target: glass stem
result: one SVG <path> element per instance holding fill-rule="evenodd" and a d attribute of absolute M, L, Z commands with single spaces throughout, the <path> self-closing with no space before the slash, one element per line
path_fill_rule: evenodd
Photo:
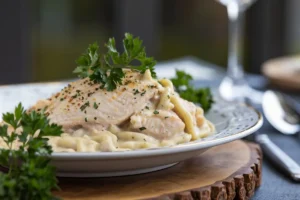
<path fill-rule="evenodd" d="M 227 76 L 232 79 L 235 83 L 242 81 L 243 83 L 244 75 L 243 66 L 241 65 L 242 51 L 242 44 L 243 32 L 242 27 L 244 18 L 243 12 L 241 12 L 240 8 L 237 2 L 235 1 L 229 1 L 232 2 L 227 5 L 227 12 L 229 20 L 229 30 L 228 28 L 229 33 L 228 56 L 228 63 Z"/>

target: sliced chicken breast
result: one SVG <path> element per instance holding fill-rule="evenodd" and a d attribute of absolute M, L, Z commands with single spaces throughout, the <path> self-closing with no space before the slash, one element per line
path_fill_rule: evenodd
<path fill-rule="evenodd" d="M 145 107 L 152 97 L 153 98 L 158 92 L 159 84 L 151 79 L 144 79 L 144 75 L 139 73 L 128 71 L 123 81 L 123 85 L 117 87 L 117 89 L 111 92 L 101 89 L 99 84 L 96 84 L 88 79 L 82 79 L 71 83 L 60 92 L 53 96 L 47 101 L 40 102 L 34 107 L 41 109 L 43 102 L 47 107 L 46 112 L 49 116 L 50 121 L 63 126 L 63 128 L 69 132 L 73 129 L 75 130 L 81 127 L 85 127 L 89 129 L 105 130 L 110 124 L 119 125 L 129 119 L 134 113 L 138 112 Z"/>
<path fill-rule="evenodd" d="M 152 136 L 157 139 L 161 140 L 170 138 L 176 135 L 184 133 L 185 126 L 184 122 L 180 119 L 176 113 L 172 111 L 158 110 L 150 111 L 152 110 L 147 110 L 137 114 L 133 115 L 130 119 L 130 129 L 147 134 L 148 135 Z"/>

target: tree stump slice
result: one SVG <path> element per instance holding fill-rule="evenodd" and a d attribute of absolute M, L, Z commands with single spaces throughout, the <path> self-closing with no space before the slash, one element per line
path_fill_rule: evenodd
<path fill-rule="evenodd" d="M 66 200 L 96 200 L 100 199 L 109 200 L 131 200 L 135 199 L 162 200 L 246 200 L 251 198 L 254 194 L 256 188 L 260 186 L 262 177 L 261 173 L 262 159 L 262 155 L 260 147 L 256 144 L 239 140 L 211 148 L 197 157 L 181 162 L 174 166 L 163 170 L 144 174 L 128 176 L 107 178 L 59 178 L 59 185 L 62 191 L 55 191 L 55 195 Z"/>

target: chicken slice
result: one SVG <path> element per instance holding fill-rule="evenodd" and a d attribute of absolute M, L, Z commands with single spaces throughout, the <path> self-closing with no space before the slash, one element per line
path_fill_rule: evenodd
<path fill-rule="evenodd" d="M 158 92 L 159 83 L 153 80 L 147 71 L 144 75 L 136 72 L 129 70 L 123 80 L 123 84 L 119 86 L 113 91 L 106 91 L 105 89 L 101 89 L 99 84 L 96 84 L 88 79 L 89 78 L 79 80 L 71 83 L 60 92 L 53 96 L 44 103 L 47 105 L 46 111 L 51 122 L 62 125 L 66 132 L 70 133 L 82 127 L 91 130 L 106 130 L 109 125 L 119 125 L 129 119 L 131 115 L 138 112 L 146 106 L 150 99 L 154 97 Z M 40 109 L 42 102 L 39 102 L 36 106 L 32 106 Z"/>
<path fill-rule="evenodd" d="M 154 111 L 148 110 L 131 116 L 130 121 L 130 127 L 128 127 L 134 131 L 142 132 L 159 140 L 169 139 L 176 135 L 183 134 L 184 134 L 185 125 L 175 112 L 171 111 L 159 110 Z"/>

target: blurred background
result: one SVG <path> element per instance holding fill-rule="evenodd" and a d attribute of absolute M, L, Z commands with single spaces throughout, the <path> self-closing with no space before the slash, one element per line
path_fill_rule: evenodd
<path fill-rule="evenodd" d="M 100 44 L 104 44 L 110 36 L 114 36 L 119 42 L 123 37 L 124 32 L 130 32 L 144 40 L 149 55 L 154 56 L 159 62 L 188 56 L 192 56 L 225 68 L 227 63 L 228 21 L 225 7 L 213 0 L 191 0 L 187 1 L 179 0 L 88 0 L 84 1 L 66 0 L 2 0 L 0 10 L 1 29 L 0 34 L 0 57 L 1 63 L 0 84 L 58 80 L 76 77 L 71 73 L 75 66 L 75 60 L 82 53 L 90 43 L 96 41 Z M 300 5 L 300 0 L 258 0 L 246 13 L 244 43 L 244 54 L 243 63 L 247 72 L 261 74 L 261 66 L 263 62 L 271 58 L 285 55 L 294 54 L 300 51 L 300 14 L 297 9 Z"/>

